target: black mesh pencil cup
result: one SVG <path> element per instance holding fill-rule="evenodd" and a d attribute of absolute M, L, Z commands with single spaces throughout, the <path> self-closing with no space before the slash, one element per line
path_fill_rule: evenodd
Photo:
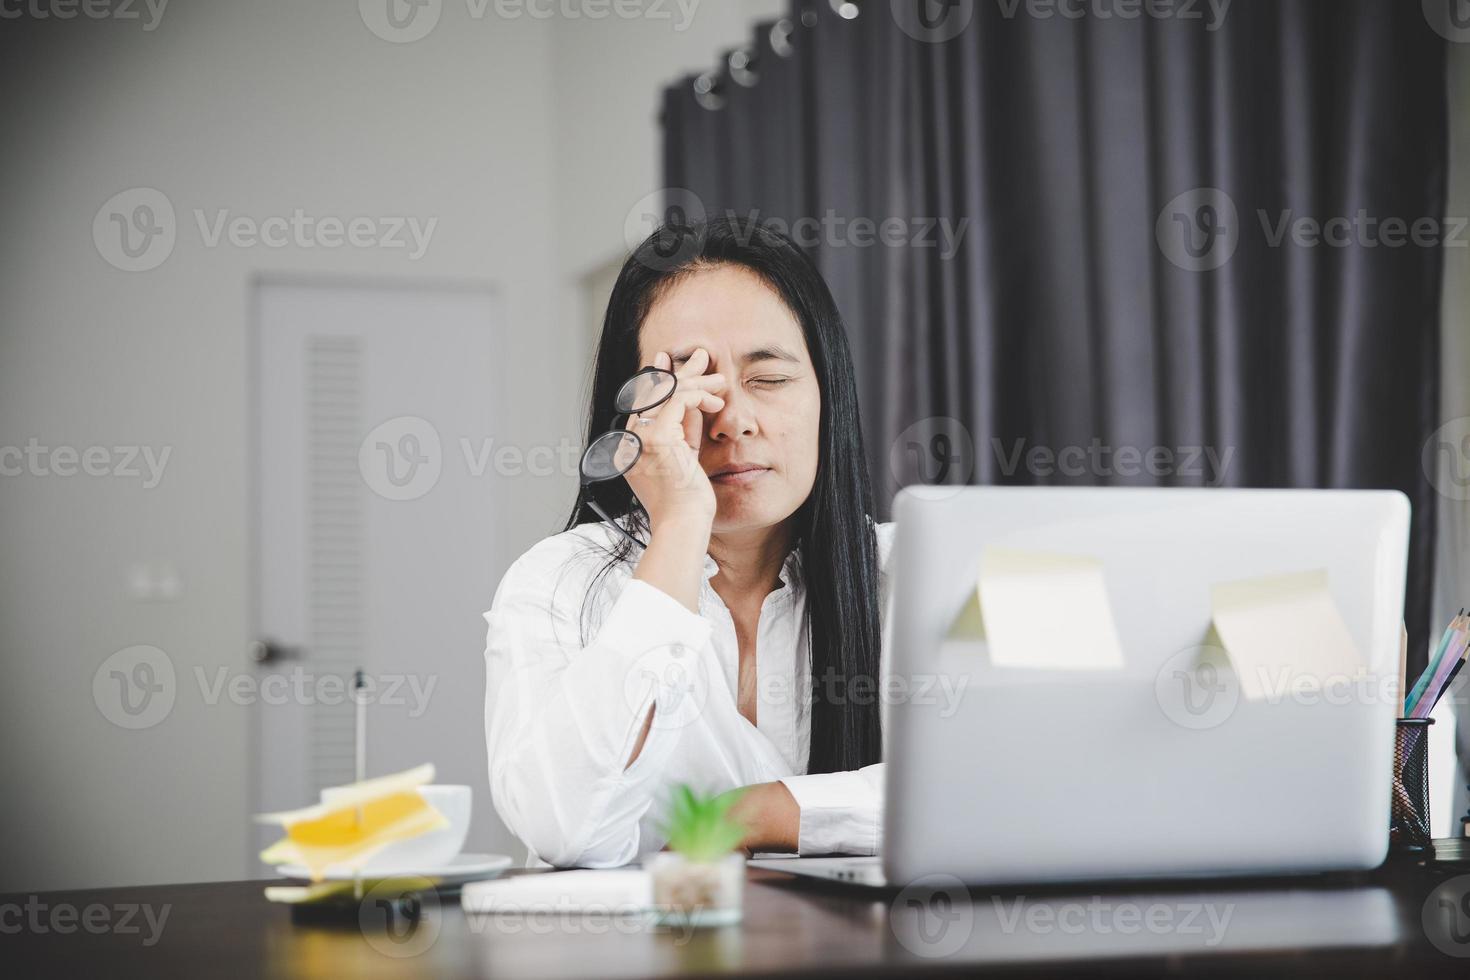
<path fill-rule="evenodd" d="M 1406 851 L 1418 851 L 1428 849 L 1432 842 L 1430 827 L 1428 759 L 1429 725 L 1433 724 L 1433 719 L 1399 719 L 1396 725 L 1391 806 L 1390 843 L 1393 848 Z"/>

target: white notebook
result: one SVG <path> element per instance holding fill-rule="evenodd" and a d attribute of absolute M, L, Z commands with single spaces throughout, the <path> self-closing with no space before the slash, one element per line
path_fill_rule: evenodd
<path fill-rule="evenodd" d="M 466 884 L 462 890 L 461 904 L 466 912 L 496 914 L 557 913 L 631 914 L 644 912 L 653 906 L 652 877 L 647 871 L 632 869 L 611 870 L 575 870 L 521 875 Z"/>

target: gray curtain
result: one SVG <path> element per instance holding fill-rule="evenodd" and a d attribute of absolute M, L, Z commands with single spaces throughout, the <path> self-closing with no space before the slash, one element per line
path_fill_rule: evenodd
<path fill-rule="evenodd" d="M 681 79 L 663 93 L 665 184 L 707 214 L 728 211 L 781 223 L 812 249 L 837 298 L 854 342 L 871 468 L 884 510 L 898 486 L 912 481 L 1400 488 L 1414 504 L 1407 615 L 1415 657 L 1422 663 L 1432 578 L 1435 495 L 1421 466 L 1421 448 L 1438 423 L 1438 320 L 1442 253 L 1430 235 L 1403 242 L 1392 222 L 1444 216 L 1446 141 L 1445 46 L 1414 3 L 1394 0 L 1235 0 L 1222 20 L 1027 17 L 1025 3 L 918 4 L 969 19 L 953 38 L 913 27 L 888 2 L 848 4 L 849 20 L 826 1 L 796 3 L 785 22 L 761 25 L 729 70 Z M 1357 222 L 1320 229 L 1332 242 L 1311 244 L 1312 225 L 1335 216 Z M 887 245 L 865 224 L 890 220 Z"/>

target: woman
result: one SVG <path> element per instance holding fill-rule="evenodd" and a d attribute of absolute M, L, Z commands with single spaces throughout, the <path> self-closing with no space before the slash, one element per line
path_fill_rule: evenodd
<path fill-rule="evenodd" d="M 558 866 L 616 867 L 664 845 L 659 825 L 671 788 L 683 782 L 708 793 L 746 787 L 735 812 L 747 825 L 746 850 L 869 854 L 877 851 L 881 808 L 879 685 L 881 578 L 892 527 L 874 525 L 851 359 L 836 304 L 814 265 L 791 241 L 753 223 L 716 219 L 693 229 L 662 228 L 633 251 L 612 290 L 597 355 L 588 439 L 624 423 L 641 437 L 644 452 L 624 477 L 583 487 L 565 531 L 540 542 L 510 567 L 487 614 L 487 735 L 492 798 L 504 822 L 538 858 Z M 615 394 L 642 365 L 674 371 L 678 385 L 668 402 L 625 421 L 614 413 Z M 627 535 L 602 521 L 593 504 L 618 521 Z"/>

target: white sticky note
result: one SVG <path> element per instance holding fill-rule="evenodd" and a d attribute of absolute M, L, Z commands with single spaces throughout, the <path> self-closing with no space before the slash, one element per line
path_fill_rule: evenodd
<path fill-rule="evenodd" d="M 1319 687 L 1330 678 L 1360 677 L 1367 668 L 1329 591 L 1326 569 L 1219 583 L 1212 587 L 1213 626 L 1231 662 L 1245 698 L 1254 701 L 1283 696 L 1304 687 Z"/>
<path fill-rule="evenodd" d="M 970 637 L 987 641 L 991 663 L 1003 667 L 1064 670 L 1121 670 L 1124 662 L 1107 594 L 1102 561 L 1093 557 L 988 547 L 981 556 L 977 599 L 968 603 L 954 625 Z"/>

